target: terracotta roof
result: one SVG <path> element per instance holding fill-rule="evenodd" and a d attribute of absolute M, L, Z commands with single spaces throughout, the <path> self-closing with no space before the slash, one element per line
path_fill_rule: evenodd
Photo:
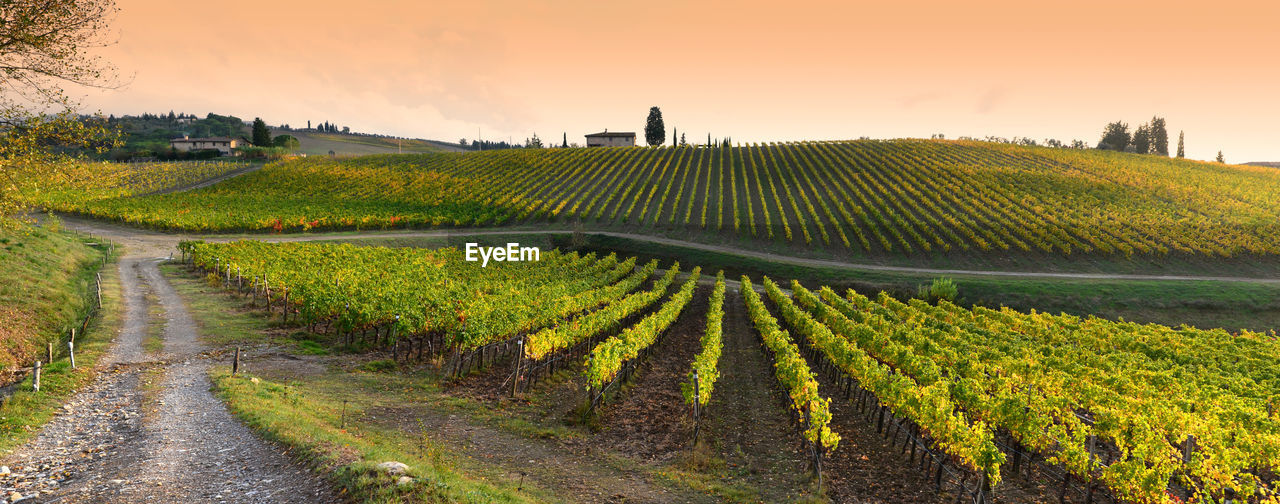
<path fill-rule="evenodd" d="M 592 137 L 635 137 L 635 132 L 602 132 L 598 133 L 584 135 L 589 138 Z"/>

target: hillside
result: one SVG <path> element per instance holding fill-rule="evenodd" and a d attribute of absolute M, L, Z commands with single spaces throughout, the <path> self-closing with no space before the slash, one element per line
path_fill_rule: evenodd
<path fill-rule="evenodd" d="M 952 258 L 959 257 L 1100 258 L 1167 257 L 1242 258 L 1280 255 L 1280 174 L 1269 168 L 1235 166 L 1101 151 L 1056 149 L 973 142 L 904 140 L 775 144 L 722 148 L 634 148 L 519 150 L 443 155 L 372 156 L 342 160 L 311 158 L 272 164 L 260 171 L 204 189 L 179 194 L 60 202 L 53 208 L 163 229 L 218 232 L 551 224 L 565 228 L 615 229 L 715 243 L 728 239 L 795 252 L 818 251 L 846 258 Z"/>
<path fill-rule="evenodd" d="M 85 241 L 71 235 L 14 223 L 0 223 L 0 270 L 5 272 L 5 282 L 0 283 L 0 363 L 0 384 L 8 384 L 15 368 L 29 366 L 43 355 L 46 342 L 61 342 L 68 330 L 82 320 L 90 307 L 89 293 L 94 286 L 93 273 L 100 264 L 102 253 L 87 245 Z"/>
<path fill-rule="evenodd" d="M 323 156 L 332 151 L 338 156 L 357 156 L 375 154 L 452 152 L 462 151 L 456 145 L 424 139 L 399 139 L 384 137 L 322 132 L 306 130 L 290 130 L 272 129 L 271 133 L 273 137 L 283 134 L 291 135 L 299 139 L 301 147 L 299 152 L 311 156 Z"/>

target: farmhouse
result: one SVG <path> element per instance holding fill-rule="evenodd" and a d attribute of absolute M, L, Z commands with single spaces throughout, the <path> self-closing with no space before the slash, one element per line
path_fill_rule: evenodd
<path fill-rule="evenodd" d="M 635 132 L 610 132 L 606 129 L 604 132 L 585 135 L 587 147 L 602 147 L 631 146 L 635 145 Z"/>
<path fill-rule="evenodd" d="M 215 149 L 219 151 L 224 155 L 230 155 L 240 142 L 236 139 L 223 137 L 190 138 L 184 135 L 182 138 L 175 138 L 170 141 L 172 148 L 181 151 L 194 151 L 211 149 Z"/>

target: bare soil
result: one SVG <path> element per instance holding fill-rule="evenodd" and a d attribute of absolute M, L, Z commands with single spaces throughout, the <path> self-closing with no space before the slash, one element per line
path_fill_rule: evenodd
<path fill-rule="evenodd" d="M 680 385 L 686 381 L 694 358 L 701 348 L 700 339 L 704 333 L 710 288 L 701 287 L 696 290 L 693 298 L 655 347 L 650 357 L 640 364 L 632 379 L 632 383 L 623 387 L 612 402 L 603 407 L 599 420 L 602 430 L 598 438 L 601 443 L 629 456 L 646 461 L 668 462 L 691 445 L 694 425 L 692 409 L 685 404 Z"/>

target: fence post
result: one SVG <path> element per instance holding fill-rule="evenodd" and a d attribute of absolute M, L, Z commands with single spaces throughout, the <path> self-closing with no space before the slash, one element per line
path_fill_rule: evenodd
<path fill-rule="evenodd" d="M 96 282 L 97 298 L 97 305 L 100 310 L 102 307 L 102 302 L 101 275 L 99 271 L 96 275 L 97 284 Z"/>
<path fill-rule="evenodd" d="M 33 374 L 33 392 L 40 392 L 41 362 L 37 360 L 34 365 Z"/>
<path fill-rule="evenodd" d="M 232 375 L 237 374 L 239 365 L 240 357 L 240 347 L 236 346 L 233 359 L 232 370 Z"/>
<path fill-rule="evenodd" d="M 69 353 L 69 357 L 72 369 L 76 369 L 76 363 L 74 353 L 74 341 L 68 341 Z"/>
<path fill-rule="evenodd" d="M 53 342 L 47 342 L 47 357 L 46 362 L 50 363 L 53 361 L 54 347 Z"/>

